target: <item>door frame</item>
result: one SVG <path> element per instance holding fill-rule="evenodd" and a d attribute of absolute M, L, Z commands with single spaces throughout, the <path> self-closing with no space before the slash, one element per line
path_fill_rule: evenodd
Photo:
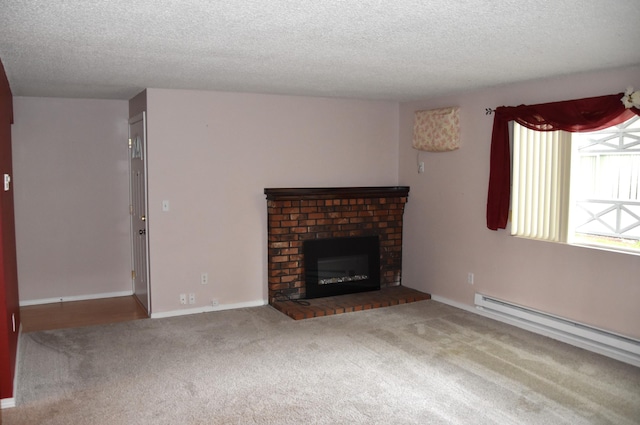
<path fill-rule="evenodd" d="M 147 164 L 147 135 L 146 112 L 144 111 L 129 119 L 128 124 L 128 147 L 129 193 L 130 238 L 131 250 L 131 266 L 132 272 L 131 277 L 132 291 L 137 300 L 135 280 L 135 261 L 134 238 L 138 237 L 134 229 L 133 211 L 132 168 L 132 152 L 131 154 L 132 144 L 131 125 L 136 123 L 142 120 L 143 134 L 143 142 L 142 151 L 143 165 L 144 195 L 145 227 L 146 229 L 144 234 L 145 242 L 145 259 L 147 292 L 147 303 L 146 307 L 149 318 L 152 310 L 151 299 L 150 268 L 149 243 L 149 218 Z"/>

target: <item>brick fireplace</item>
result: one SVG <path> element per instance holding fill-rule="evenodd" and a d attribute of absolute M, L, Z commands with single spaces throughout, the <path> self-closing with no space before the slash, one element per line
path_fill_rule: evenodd
<path fill-rule="evenodd" d="M 306 295 L 303 244 L 305 240 L 312 239 L 364 236 L 378 236 L 380 245 L 380 285 L 381 289 L 400 285 L 402 265 L 402 240 L 404 207 L 408 198 L 409 187 L 401 186 L 387 187 L 304 188 L 265 189 L 268 209 L 268 293 L 269 303 L 273 305 L 284 298 L 295 300 L 304 299 Z"/>

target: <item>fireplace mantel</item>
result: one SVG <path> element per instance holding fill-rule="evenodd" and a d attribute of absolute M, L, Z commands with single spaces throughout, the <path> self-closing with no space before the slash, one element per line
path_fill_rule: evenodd
<path fill-rule="evenodd" d="M 381 187 L 285 188 L 269 188 L 263 189 L 267 199 L 268 219 L 268 296 L 270 305 L 281 298 L 296 299 L 305 298 L 303 242 L 308 239 L 377 235 L 380 240 L 380 276 L 382 288 L 401 285 L 402 233 L 404 207 L 408 198 L 409 187 L 405 186 Z"/>
<path fill-rule="evenodd" d="M 405 186 L 385 186 L 383 187 L 344 187 L 322 188 L 271 188 L 264 189 L 267 200 L 291 200 L 314 199 L 340 199 L 363 198 L 398 197 L 408 197 L 409 187 Z"/>

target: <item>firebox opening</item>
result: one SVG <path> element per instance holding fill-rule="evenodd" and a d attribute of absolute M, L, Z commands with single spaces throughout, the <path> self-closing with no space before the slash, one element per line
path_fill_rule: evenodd
<path fill-rule="evenodd" d="M 347 237 L 305 240 L 303 247 L 305 274 L 306 298 L 315 298 L 376 290 L 380 290 L 380 268 L 379 237 L 377 236 Z"/>

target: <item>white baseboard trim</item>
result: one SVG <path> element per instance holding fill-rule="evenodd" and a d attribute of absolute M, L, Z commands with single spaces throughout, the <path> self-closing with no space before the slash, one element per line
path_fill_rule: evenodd
<path fill-rule="evenodd" d="M 191 308 L 155 313 L 151 313 L 151 319 L 174 317 L 195 314 L 219 311 L 263 306 L 267 304 L 267 300 L 257 300 L 248 302 L 229 304 L 221 304 L 217 306 L 210 306 Z"/>
<path fill-rule="evenodd" d="M 24 300 L 19 302 L 20 307 L 35 305 L 39 305 L 46 304 L 62 302 L 81 301 L 97 299 L 110 298 L 129 296 L 133 295 L 133 290 L 129 291 L 125 291 L 105 293 L 84 295 L 74 296 L 67 296 L 52 298 L 29 300 Z"/>
<path fill-rule="evenodd" d="M 640 368 L 640 357 L 624 351 L 618 350 L 613 347 L 607 346 L 590 339 L 574 335 L 555 329 L 528 321 L 488 311 L 480 307 L 471 306 L 441 297 L 436 295 L 432 295 L 432 300 L 445 304 L 504 323 L 541 335 L 614 359 Z"/>
<path fill-rule="evenodd" d="M 480 312 L 476 311 L 475 307 L 471 306 L 451 300 L 447 298 L 435 295 L 431 295 L 431 300 L 435 301 L 455 307 L 467 311 L 485 316 Z"/>
<path fill-rule="evenodd" d="M 11 397 L 13 398 L 5 398 L 0 400 L 0 409 L 14 408 L 16 406 L 16 402 L 15 397 Z"/>

